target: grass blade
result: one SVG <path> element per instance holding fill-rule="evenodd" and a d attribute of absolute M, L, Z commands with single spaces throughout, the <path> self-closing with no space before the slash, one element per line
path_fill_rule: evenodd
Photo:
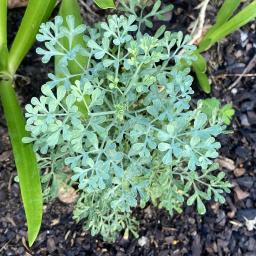
<path fill-rule="evenodd" d="M 244 8 L 244 9 L 221 26 L 219 27 L 209 35 L 199 44 L 199 48 L 198 51 L 201 52 L 207 49 L 217 42 L 235 31 L 252 20 L 256 17 L 256 0 L 255 0 Z"/>
<path fill-rule="evenodd" d="M 14 157 L 19 178 L 20 188 L 27 221 L 28 231 L 28 239 L 30 247 L 34 242 L 40 229 L 42 217 L 42 196 L 40 178 L 35 154 L 33 151 L 31 144 L 22 144 L 22 138 L 27 135 L 25 128 L 25 123 L 22 111 L 19 104 L 10 80 L 8 81 L 2 80 L 0 83 L 0 98 L 3 106 L 5 118 L 7 122 L 9 135 L 11 140 Z"/>
<path fill-rule="evenodd" d="M 7 45 L 7 0 L 0 0 L 0 57 L 1 55 L 0 62 L 0 71 L 6 69 L 7 63 L 8 52 Z"/>
<path fill-rule="evenodd" d="M 207 47 L 207 42 L 210 42 L 210 39 L 209 39 L 214 31 L 215 31 L 220 27 L 227 21 L 228 21 L 240 4 L 241 2 L 241 0 L 225 0 L 217 14 L 216 21 L 214 25 L 209 29 L 203 38 L 202 42 L 201 40 L 201 45 L 206 45 Z"/>
<path fill-rule="evenodd" d="M 49 17 L 55 5 L 56 0 L 30 0 L 27 7 L 25 14 L 23 18 L 19 29 L 17 33 L 11 48 L 9 56 L 9 72 L 14 75 L 21 62 L 31 47 L 34 42 L 39 27 L 41 23 Z"/>
<path fill-rule="evenodd" d="M 217 14 L 215 26 L 219 27 L 219 26 L 223 25 L 226 21 L 230 19 L 235 11 L 237 9 L 241 2 L 241 0 L 225 0 Z"/>
<path fill-rule="evenodd" d="M 7 0 L 1 0 L 0 3 L 0 15 L 1 13 L 0 20 L 0 49 L 3 45 L 7 44 Z"/>
<path fill-rule="evenodd" d="M 115 5 L 113 0 L 94 0 L 94 3 L 100 7 L 100 8 L 105 9 L 111 8 L 115 8 Z"/>

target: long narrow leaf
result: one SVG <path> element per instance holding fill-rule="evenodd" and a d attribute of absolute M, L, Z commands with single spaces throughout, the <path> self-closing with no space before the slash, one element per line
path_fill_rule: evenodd
<path fill-rule="evenodd" d="M 7 0 L 1 0 L 0 3 L 0 49 L 1 47 L 1 46 L 7 43 Z"/>
<path fill-rule="evenodd" d="M 214 25 L 209 29 L 204 37 L 204 40 L 206 40 L 209 35 L 209 38 L 211 34 L 217 29 L 221 26 L 232 17 L 233 14 L 240 4 L 241 2 L 241 0 L 225 0 L 217 14 L 216 21 Z"/>
<path fill-rule="evenodd" d="M 49 17 L 56 3 L 56 0 L 30 0 L 27 7 L 26 11 L 19 29 L 17 33 L 11 48 L 9 56 L 9 72 L 14 75 L 21 62 L 31 47 L 34 42 L 39 27 L 42 22 Z"/>
<path fill-rule="evenodd" d="M 74 16 L 75 20 L 75 26 L 77 26 L 83 24 L 83 20 L 81 16 L 80 11 L 79 5 L 77 0 L 63 0 L 60 8 L 59 15 L 62 16 L 64 21 L 68 15 L 70 15 Z M 87 62 L 88 62 L 88 58 L 84 56 L 78 54 L 75 59 L 76 60 L 70 61 L 69 60 L 68 67 L 71 74 L 77 74 L 82 73 L 81 67 L 86 68 Z M 78 44 L 85 48 L 87 47 L 82 34 L 80 34 L 76 36 L 72 42 L 72 46 L 71 47 L 78 45 Z M 88 115 L 87 110 L 83 103 L 84 102 L 77 102 L 77 106 L 80 112 L 83 113 L 85 119 Z M 67 49 L 69 48 L 69 41 L 65 38 L 64 38 L 60 40 L 61 44 Z M 59 59 L 58 57 L 55 57 L 55 73 L 59 75 L 58 65 Z M 79 81 L 80 77 L 78 76 L 77 76 L 72 80 L 70 81 L 74 82 L 77 78 Z M 85 99 L 88 103 L 90 100 L 89 96 L 85 96 Z M 59 51 L 63 51 L 63 49 L 59 49 Z M 66 25 L 66 22 L 63 23 Z"/>
<path fill-rule="evenodd" d="M 67 25 L 66 20 L 67 15 L 72 15 L 75 19 L 75 26 L 77 26 L 83 24 L 83 20 L 81 15 L 80 12 L 80 8 L 77 0 L 62 0 L 60 8 L 59 15 L 63 17 L 64 23 L 64 25 Z M 81 67 L 85 67 L 87 63 L 87 57 L 78 54 L 75 59 L 77 60 L 69 61 L 69 69 L 72 75 L 73 74 L 81 73 Z M 86 43 L 85 42 L 82 35 L 77 35 L 73 40 L 71 48 L 77 45 L 81 45 L 84 49 L 86 47 Z M 60 42 L 67 50 L 69 47 L 69 42 L 67 38 L 62 38 L 61 40 L 60 38 Z M 57 62 L 58 64 L 58 58 L 55 58 L 55 73 L 58 73 L 58 67 Z M 77 62 L 81 65 L 80 67 L 77 63 Z M 63 49 L 59 49 L 60 52 Z"/>
<path fill-rule="evenodd" d="M 241 11 L 236 15 L 224 24 L 211 33 L 208 37 L 199 44 L 199 52 L 201 52 L 207 49 L 217 42 L 235 31 L 252 20 L 256 17 L 256 0 L 254 1 L 248 5 Z"/>
<path fill-rule="evenodd" d="M 113 0 L 94 0 L 94 3 L 98 5 L 100 8 L 105 9 L 111 8 L 115 8 L 115 5 Z"/>
<path fill-rule="evenodd" d="M 226 21 L 230 19 L 235 11 L 237 9 L 241 2 L 241 0 L 225 0 L 217 14 L 215 26 L 219 26 L 223 25 Z"/>
<path fill-rule="evenodd" d="M 31 145 L 22 143 L 22 137 L 28 136 L 25 130 L 25 123 L 22 111 L 20 107 L 11 82 L 2 80 L 0 83 L 0 98 L 3 106 L 5 118 L 7 122 L 9 135 L 11 140 L 14 157 L 18 174 L 22 198 L 25 210 L 28 229 L 28 237 L 29 245 L 31 246 L 35 240 L 40 229 L 42 216 L 42 196 L 40 178 L 38 170 L 36 158 Z"/>
<path fill-rule="evenodd" d="M 197 60 L 193 62 L 192 66 L 193 70 L 196 74 L 199 84 L 202 90 L 206 93 L 210 93 L 211 89 L 211 87 L 208 78 L 206 74 L 207 66 L 206 60 L 204 58 L 201 54 L 195 53 L 196 57 L 197 55 Z"/>
<path fill-rule="evenodd" d="M 6 69 L 7 63 L 8 50 L 7 47 L 7 0 L 0 0 L 0 71 L 3 71 L 1 70 Z"/>

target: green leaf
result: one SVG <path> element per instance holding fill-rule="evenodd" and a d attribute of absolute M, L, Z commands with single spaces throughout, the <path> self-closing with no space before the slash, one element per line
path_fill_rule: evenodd
<path fill-rule="evenodd" d="M 201 101 L 203 105 L 202 106 L 202 111 L 206 114 L 208 118 L 211 118 L 215 113 L 215 115 L 218 114 L 218 115 L 226 125 L 229 125 L 234 114 L 235 114 L 235 110 L 233 108 L 231 104 L 227 104 L 220 108 L 220 102 L 218 99 L 214 98 L 208 98 L 210 99 L 205 99 Z"/>
<path fill-rule="evenodd" d="M 0 20 L 0 49 L 1 47 L 1 46 L 7 44 L 7 0 L 1 0 L 0 3 L 0 15 L 1 13 Z"/>
<path fill-rule="evenodd" d="M 202 100 L 202 109 L 203 113 L 205 113 L 209 119 L 210 118 L 211 118 L 214 112 L 218 113 L 220 106 L 220 101 L 217 99 L 213 97 L 214 98 L 210 98 Z"/>
<path fill-rule="evenodd" d="M 64 22 L 64 25 L 67 25 L 66 18 L 67 16 L 71 15 L 74 17 L 75 21 L 75 27 L 80 25 L 83 24 L 83 20 L 81 15 L 80 12 L 80 8 L 77 0 L 63 0 L 60 7 L 59 14 L 63 18 Z M 88 61 L 87 57 L 77 54 L 75 60 L 71 61 L 69 61 L 68 66 L 69 70 L 71 74 L 78 74 L 82 72 L 83 71 L 81 67 L 86 67 Z M 84 48 L 88 48 L 83 38 L 83 34 L 79 34 L 74 37 L 71 48 L 72 47 L 79 45 Z M 86 119 L 88 116 L 88 112 L 83 102 L 77 102 L 76 104 L 78 108 L 79 111 L 83 114 L 83 118 Z M 69 40 L 66 38 L 62 38 L 61 40 L 60 38 L 60 42 L 67 50 L 69 47 Z M 55 73 L 57 76 L 59 72 L 58 70 L 58 66 L 59 56 L 55 56 Z M 84 98 L 88 105 L 90 101 L 90 96 L 85 95 Z M 71 79 L 71 82 L 73 82 L 80 79 L 80 76 L 77 76 L 73 79 Z M 79 63 L 80 65 L 76 64 Z M 61 49 L 58 50 L 61 51 Z"/>
<path fill-rule="evenodd" d="M 1 1 L 0 2 L 0 57 L 1 55 L 0 62 L 0 71 L 4 69 L 6 69 L 8 53 L 7 42 L 7 0 L 3 0 Z"/>
<path fill-rule="evenodd" d="M 25 121 L 14 90 L 10 81 L 2 81 L 0 84 L 0 98 L 3 106 L 5 118 L 7 122 L 8 130 L 12 145 L 14 157 L 18 174 L 21 193 L 26 215 L 28 230 L 28 237 L 29 245 L 32 246 L 37 236 L 40 229 L 42 217 L 42 196 L 39 172 L 36 157 L 31 144 L 22 144 L 22 138 L 28 136 L 28 134 L 25 130 Z"/>
<path fill-rule="evenodd" d="M 211 89 L 211 84 L 210 86 L 209 80 L 206 74 L 207 66 L 207 65 L 206 61 L 202 55 L 197 52 L 195 54 L 197 58 L 197 60 L 192 63 L 192 66 L 193 70 L 196 74 L 197 79 L 202 90 L 206 93 L 210 93 Z"/>
<path fill-rule="evenodd" d="M 115 5 L 113 0 L 94 0 L 94 3 L 100 7 L 100 8 L 105 9 L 111 8 L 115 8 Z"/>
<path fill-rule="evenodd" d="M 225 0 L 217 14 L 216 21 L 214 25 L 209 29 L 205 35 L 203 40 L 207 40 L 208 35 L 210 37 L 212 33 L 226 22 L 228 21 L 240 4 L 241 2 L 241 0 Z"/>
<path fill-rule="evenodd" d="M 233 14 L 236 9 L 237 9 L 241 2 L 241 0 L 225 0 L 217 14 L 215 26 L 219 26 L 225 23 Z"/>
<path fill-rule="evenodd" d="M 169 150 L 170 148 L 170 144 L 162 142 L 158 145 L 159 150 L 164 152 L 165 151 Z"/>
<path fill-rule="evenodd" d="M 220 110 L 220 115 L 223 121 L 226 125 L 229 125 L 231 122 L 231 120 L 235 113 L 235 111 L 232 106 L 231 104 L 227 104 L 223 106 Z"/>
<path fill-rule="evenodd" d="M 196 195 L 198 194 L 194 193 L 193 195 L 189 197 L 187 201 L 187 205 L 190 206 L 194 203 L 196 199 Z M 189 185 L 191 186 L 190 182 Z"/>
<path fill-rule="evenodd" d="M 215 30 L 209 35 L 207 35 L 207 38 L 203 40 L 202 41 L 199 45 L 198 51 L 201 52 L 209 48 L 215 43 L 219 41 L 235 31 L 252 20 L 256 17 L 256 0 L 254 1 L 248 5 L 241 11 L 236 15 Z"/>
<path fill-rule="evenodd" d="M 202 201 L 200 197 L 198 195 L 197 197 L 197 209 L 198 213 L 202 215 L 206 213 L 206 209 L 205 206 Z"/>
<path fill-rule="evenodd" d="M 81 15 L 80 12 L 80 8 L 77 0 L 63 0 L 60 7 L 59 14 L 63 19 L 64 20 L 63 25 L 67 27 L 67 24 L 66 17 L 70 15 L 74 17 L 75 21 L 74 26 L 75 24 L 75 27 L 80 25 L 83 24 L 83 20 Z M 77 74 L 82 72 L 81 66 L 84 67 L 86 66 L 87 62 L 87 57 L 78 54 L 75 60 L 71 61 L 69 61 L 69 63 L 68 67 L 71 74 Z M 78 34 L 73 38 L 71 47 L 73 47 L 77 45 L 81 45 L 84 49 L 85 48 L 87 47 L 85 42 L 83 39 L 83 34 Z M 69 49 L 69 42 L 68 38 L 64 37 L 64 38 L 60 39 L 60 43 L 67 49 Z M 58 74 L 58 70 L 56 70 L 58 61 L 59 60 L 56 56 L 55 59 L 55 73 Z M 77 63 L 77 62 L 81 65 L 80 67 Z M 76 77 L 77 80 L 80 77 Z"/>
<path fill-rule="evenodd" d="M 56 3 L 56 0 L 30 0 L 18 31 L 16 35 L 10 51 L 9 58 L 8 68 L 11 75 L 14 75 L 21 62 L 33 44 L 40 25 L 43 21 L 47 20 L 51 13 Z"/>

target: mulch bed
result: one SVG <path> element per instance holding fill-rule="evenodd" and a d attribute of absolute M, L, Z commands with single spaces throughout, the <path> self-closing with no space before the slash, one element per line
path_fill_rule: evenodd
<path fill-rule="evenodd" d="M 171 217 L 165 211 L 157 209 L 150 205 L 145 209 L 136 209 L 135 214 L 140 220 L 139 239 L 130 238 L 126 241 L 121 237 L 113 244 L 109 244 L 102 241 L 100 237 L 91 237 L 88 232 L 83 230 L 81 224 L 75 223 L 72 219 L 72 205 L 65 205 L 57 200 L 45 206 L 42 229 L 37 241 L 31 250 L 27 246 L 25 238 L 26 233 L 24 213 L 20 199 L 19 186 L 13 181 L 16 173 L 6 127 L 1 111 L 0 115 L 0 247 L 0 255 L 6 256 L 17 255 L 63 255 L 67 256 L 84 255 L 115 255 L 119 256 L 130 255 L 135 256 L 139 255 L 152 256 L 209 255 L 256 256 L 256 233 L 253 229 L 254 220 L 256 220 L 256 78 L 256 64 L 251 67 L 250 76 L 243 77 L 233 88 L 229 88 L 244 70 L 256 54 L 256 23 L 254 22 L 238 31 L 208 51 L 205 55 L 209 61 L 210 73 L 214 88 L 211 95 L 220 99 L 223 103 L 231 102 L 236 110 L 236 114 L 230 129 L 233 133 L 220 137 L 222 144 L 220 163 L 234 186 L 231 193 L 226 196 L 226 202 L 223 206 L 213 202 L 207 203 L 207 213 L 203 216 L 198 215 L 193 207 L 186 207 L 183 214 L 176 214 Z M 42 65 L 34 47 L 24 61 L 18 73 L 23 76 L 17 77 L 17 90 L 23 106 L 32 96 L 39 95 L 41 84 L 47 80 L 47 73 L 53 69 L 51 65 Z M 173 1 L 175 8 L 166 25 L 171 29 L 185 31 L 198 12 L 193 9 L 199 1 Z M 9 18 L 10 38 L 12 38 L 24 11 L 23 9 L 9 11 Z M 212 1 L 213 3 L 207 17 L 208 21 L 213 21 L 218 1 Z M 96 13 L 91 19 L 99 17 L 102 12 Z M 207 96 L 197 92 L 196 98 Z M 83 9 L 83 13 L 89 12 Z"/>

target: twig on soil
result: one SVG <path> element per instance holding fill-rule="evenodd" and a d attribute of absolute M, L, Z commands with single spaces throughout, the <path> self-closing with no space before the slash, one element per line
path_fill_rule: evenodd
<path fill-rule="evenodd" d="M 82 0 L 79 1 L 84 8 L 85 6 L 85 8 L 88 12 L 94 16 L 97 16 L 97 14 L 93 11 L 92 10 L 87 3 L 86 3 Z"/>
<path fill-rule="evenodd" d="M 14 179 L 14 174 L 12 173 L 8 183 L 8 190 L 9 194 L 11 192 L 11 188 L 13 177 Z"/>
<path fill-rule="evenodd" d="M 235 87 L 236 87 L 243 77 L 255 67 L 256 61 L 256 55 L 255 55 L 248 64 L 242 73 L 228 88 L 230 90 Z"/>
<path fill-rule="evenodd" d="M 12 240 L 10 240 L 4 244 L 0 249 L 0 253 L 1 252 L 5 249 L 6 249 L 6 247 L 10 242 Z"/>
<path fill-rule="evenodd" d="M 256 77 L 256 73 L 249 73 L 245 74 L 241 73 L 236 74 L 237 73 L 233 74 L 224 74 L 212 75 L 213 77 L 218 79 L 219 78 L 231 77 L 235 77 L 239 76 L 240 78 L 240 76 L 245 77 Z"/>
<path fill-rule="evenodd" d="M 192 35 L 192 41 L 191 39 L 190 44 L 194 44 L 198 42 L 202 36 L 203 32 L 204 25 L 205 21 L 206 11 L 208 5 L 210 1 L 211 0 L 205 0 L 199 4 L 195 9 L 200 9 L 199 15 L 196 21 L 195 22 L 195 26 L 193 27 L 191 35 Z"/>
<path fill-rule="evenodd" d="M 21 240 L 22 240 L 23 247 L 24 246 L 26 248 L 27 252 L 28 253 L 32 253 L 29 247 L 27 246 L 25 237 L 23 235 Z M 30 254 L 30 255 L 31 255 L 32 254 Z"/>

